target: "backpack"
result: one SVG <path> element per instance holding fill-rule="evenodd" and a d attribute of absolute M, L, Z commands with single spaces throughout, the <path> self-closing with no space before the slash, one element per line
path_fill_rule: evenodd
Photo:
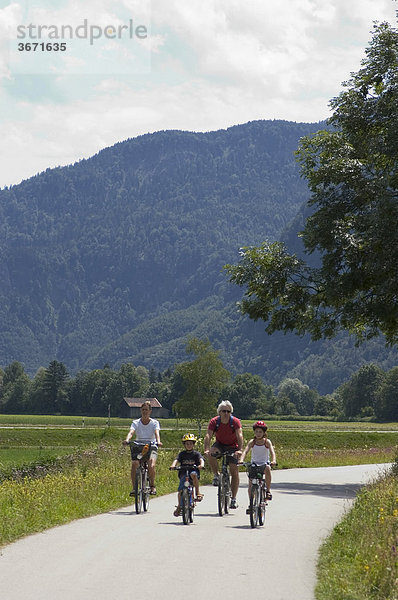
<path fill-rule="evenodd" d="M 219 428 L 221 423 L 221 419 L 220 414 L 217 419 L 215 428 L 215 432 L 217 432 Z M 231 413 L 230 417 L 230 421 L 229 421 L 231 429 L 234 431 L 235 431 L 233 424 L 233 417 Z"/>

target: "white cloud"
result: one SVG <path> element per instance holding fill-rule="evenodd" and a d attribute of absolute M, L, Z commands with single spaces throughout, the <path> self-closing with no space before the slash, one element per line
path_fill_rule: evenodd
<path fill-rule="evenodd" d="M 131 18 L 150 24 L 151 34 L 141 45 L 142 52 L 151 52 L 152 67 L 146 72 L 123 71 L 124 65 L 133 59 L 130 46 L 120 46 L 112 68 L 105 69 L 106 46 L 98 46 L 92 67 L 97 76 L 71 77 L 65 73 L 77 72 L 87 57 L 82 53 L 71 53 L 56 63 L 57 77 L 15 77 L 0 90 L 1 126 L 0 149 L 3 173 L 0 185 L 10 185 L 49 167 L 70 163 L 126 138 L 163 129 L 178 129 L 206 131 L 258 119 L 278 118 L 299 121 L 317 121 L 328 116 L 328 101 L 340 91 L 340 85 L 359 65 L 371 35 L 372 21 L 386 19 L 393 23 L 395 6 L 390 0 L 328 0 L 188 0 L 89 0 L 48 5 L 46 0 L 37 0 L 35 18 L 47 23 L 52 19 L 77 26 L 85 18 L 102 26 L 122 23 Z M 15 2 L 0 11 L 0 29 L 6 18 L 14 24 L 21 18 L 22 7 Z"/>

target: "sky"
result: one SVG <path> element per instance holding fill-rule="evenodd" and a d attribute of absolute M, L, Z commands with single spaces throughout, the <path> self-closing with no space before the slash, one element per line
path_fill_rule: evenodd
<path fill-rule="evenodd" d="M 281 119 L 299 122 L 317 122 L 330 116 L 328 101 L 338 94 L 351 73 L 358 70 L 371 36 L 374 21 L 388 21 L 396 26 L 397 0 L 86 0 L 29 0 L 11 2 L 0 0 L 0 188 L 16 184 L 48 168 L 72 164 L 120 141 L 160 130 L 212 131 L 259 119 Z"/>

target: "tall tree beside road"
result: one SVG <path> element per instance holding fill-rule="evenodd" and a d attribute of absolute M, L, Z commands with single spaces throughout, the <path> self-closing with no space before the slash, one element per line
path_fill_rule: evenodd
<path fill-rule="evenodd" d="M 178 416 L 192 419 L 196 421 L 200 432 L 202 423 L 208 420 L 213 414 L 222 389 L 227 383 L 231 374 L 224 368 L 218 352 L 213 349 L 209 341 L 192 338 L 187 345 L 187 352 L 195 355 L 195 360 L 180 364 L 176 368 L 185 385 L 185 390 L 181 398 L 174 404 L 173 409 Z"/>
<path fill-rule="evenodd" d="M 387 23 L 374 25 L 373 36 L 360 70 L 344 83 L 345 90 L 329 102 L 334 114 L 329 120 L 330 129 L 302 138 L 297 155 L 312 194 L 309 204 L 314 212 L 307 218 L 302 237 L 307 254 L 319 254 L 319 266 L 309 265 L 295 255 L 290 255 L 281 243 L 270 244 L 266 242 L 258 248 L 243 248 L 239 265 L 226 265 L 231 281 L 247 289 L 240 308 L 254 320 L 261 319 L 267 322 L 266 332 L 293 331 L 301 335 L 309 332 L 314 340 L 332 337 L 340 330 L 349 330 L 360 342 L 383 333 L 390 346 L 398 342 L 398 38 L 398 30 Z"/>

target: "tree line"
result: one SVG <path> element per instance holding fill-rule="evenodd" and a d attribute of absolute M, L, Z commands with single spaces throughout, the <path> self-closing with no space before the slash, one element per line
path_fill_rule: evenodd
<path fill-rule="evenodd" d="M 106 416 L 109 410 L 113 416 L 127 416 L 128 412 L 124 397 L 156 397 L 172 416 L 191 418 L 200 424 L 213 414 L 219 400 L 229 400 L 233 404 L 235 414 L 244 419 L 261 417 L 265 418 L 270 415 L 311 416 L 326 416 L 338 419 L 366 417 L 389 421 L 398 420 L 398 366 L 386 371 L 373 364 L 365 364 L 331 394 L 322 395 L 297 378 L 284 378 L 276 387 L 266 384 L 260 376 L 249 373 L 240 373 L 234 376 L 224 367 L 218 351 L 214 350 L 209 341 L 192 338 L 187 345 L 187 351 L 194 358 L 162 372 L 129 363 L 122 364 L 118 370 L 108 366 L 90 371 L 80 371 L 74 376 L 70 376 L 64 364 L 56 360 L 51 361 L 47 368 L 40 368 L 32 379 L 27 375 L 22 364 L 16 360 L 0 371 L 0 414 L 53 414 L 95 416 Z"/>

